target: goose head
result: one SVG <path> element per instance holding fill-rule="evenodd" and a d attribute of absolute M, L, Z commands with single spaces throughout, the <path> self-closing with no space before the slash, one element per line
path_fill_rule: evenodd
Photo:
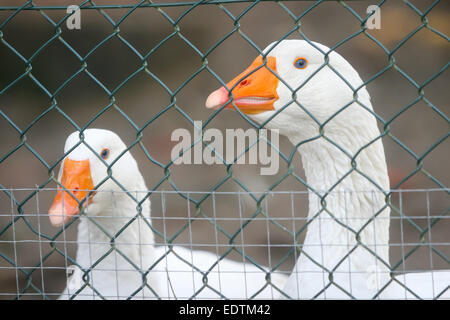
<path fill-rule="evenodd" d="M 136 162 L 119 136 L 112 131 L 101 129 L 88 129 L 81 132 L 74 132 L 67 138 L 64 150 L 67 154 L 62 163 L 58 178 L 58 182 L 64 187 L 59 188 L 48 213 L 52 225 L 59 226 L 69 221 L 72 216 L 79 214 L 81 207 L 90 207 L 85 214 L 94 215 L 104 211 L 107 205 L 106 194 L 126 190 L 135 190 L 145 188 L 138 183 L 144 183 Z"/>
<path fill-rule="evenodd" d="M 325 124 L 324 129 L 341 128 L 348 125 L 348 114 L 357 121 L 366 121 L 372 117 L 368 111 L 352 102 L 356 99 L 367 108 L 371 109 L 369 96 L 360 77 L 353 67 L 340 55 L 321 44 L 302 40 L 284 40 L 278 43 L 272 43 L 263 51 L 265 58 L 258 56 L 248 68 L 228 83 L 227 88 L 223 87 L 210 94 L 206 102 L 206 107 L 216 109 L 224 106 L 229 109 L 234 109 L 234 105 L 253 120 L 269 129 L 277 128 L 281 133 L 289 137 L 293 132 L 302 139 L 308 139 L 318 134 L 321 125 Z"/>

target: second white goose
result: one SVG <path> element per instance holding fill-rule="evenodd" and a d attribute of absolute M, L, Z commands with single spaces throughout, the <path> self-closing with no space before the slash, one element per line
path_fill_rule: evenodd
<path fill-rule="evenodd" d="M 206 299 L 246 299 L 252 297 L 262 299 L 270 299 L 279 295 L 275 288 L 267 284 L 266 278 L 270 278 L 275 287 L 282 289 L 287 279 L 286 275 L 270 274 L 266 269 L 226 259 L 219 260 L 216 254 L 200 250 L 192 251 L 179 245 L 171 247 L 156 244 L 151 226 L 150 203 L 148 198 L 144 200 L 145 192 L 132 192 L 148 190 L 133 156 L 126 150 L 126 146 L 116 134 L 108 130 L 96 129 L 88 129 L 83 132 L 84 142 L 80 144 L 80 132 L 74 132 L 67 139 L 64 151 L 68 154 L 62 164 L 58 180 L 71 194 L 66 191 L 59 190 L 49 211 L 49 217 L 52 224 L 58 226 L 68 223 L 72 216 L 79 214 L 79 202 L 85 207 L 85 214 L 80 216 L 77 239 L 76 267 L 69 267 L 74 270 L 60 299 L 153 299 L 157 297 L 165 299 L 188 299 L 192 297 Z"/>

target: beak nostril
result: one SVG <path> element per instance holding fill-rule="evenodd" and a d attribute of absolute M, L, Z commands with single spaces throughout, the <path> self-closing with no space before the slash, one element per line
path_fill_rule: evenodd
<path fill-rule="evenodd" d="M 250 82 L 250 81 L 246 79 L 242 81 L 241 80 L 240 86 L 245 86 L 249 84 Z"/>

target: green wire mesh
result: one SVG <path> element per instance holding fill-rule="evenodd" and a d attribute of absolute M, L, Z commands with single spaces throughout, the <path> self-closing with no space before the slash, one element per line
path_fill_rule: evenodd
<path fill-rule="evenodd" d="M 235 164 L 223 164 L 225 174 L 205 192 L 193 196 L 173 178 L 175 167 L 173 161 L 162 162 L 145 146 L 144 135 L 156 124 L 163 121 L 165 115 L 174 112 L 192 127 L 195 119 L 194 112 L 178 102 L 200 74 L 207 73 L 215 82 L 217 87 L 226 83 L 208 60 L 222 50 L 225 42 L 237 37 L 253 50 L 254 56 L 246 57 L 248 62 L 262 52 L 262 48 L 250 37 L 241 25 L 243 19 L 259 8 L 267 6 L 277 7 L 291 26 L 277 39 L 267 39 L 267 43 L 294 37 L 312 41 L 304 29 L 303 21 L 316 11 L 333 3 L 343 11 L 355 31 L 334 42 L 330 51 L 345 49 L 346 44 L 362 36 L 386 56 L 384 65 L 375 73 L 367 77 L 363 85 L 367 87 L 390 72 L 394 72 L 416 92 L 414 98 L 404 106 L 396 107 L 394 114 L 386 118 L 378 115 L 376 104 L 374 114 L 381 129 L 380 137 L 397 146 L 415 161 L 414 168 L 391 185 L 393 192 L 385 193 L 387 206 L 391 207 L 391 215 L 405 221 L 414 229 L 417 241 L 403 252 L 400 260 L 391 265 L 392 272 L 400 271 L 406 260 L 425 246 L 439 257 L 444 268 L 449 266 L 448 247 L 429 244 L 429 234 L 449 213 L 448 199 L 449 191 L 445 184 L 445 176 L 431 172 L 424 164 L 425 159 L 447 140 L 449 119 L 425 92 L 437 78 L 445 76 L 449 62 L 430 73 L 424 81 L 417 81 L 396 58 L 399 50 L 421 31 L 426 30 L 448 45 L 449 37 L 432 25 L 429 17 L 441 1 L 434 1 L 426 5 L 425 9 L 411 1 L 404 1 L 400 6 L 415 23 L 415 27 L 390 49 L 367 28 L 366 23 L 373 13 L 358 13 L 353 1 L 260 1 L 228 0 L 175 2 L 129 1 L 122 4 L 100 4 L 88 0 L 78 3 L 82 16 L 86 13 L 97 13 L 96 19 L 105 20 L 109 32 L 87 50 L 78 50 L 72 44 L 65 24 L 72 14 L 66 14 L 67 6 L 57 5 L 40 6 L 37 1 L 25 1 L 19 6 L 0 6 L 0 36 L 2 53 L 18 68 L 4 66 L 5 74 L 0 87 L 0 97 L 8 97 L 0 104 L 0 118 L 7 130 L 13 130 L 17 142 L 0 153 L 0 168 L 15 154 L 26 151 L 26 157 L 38 160 L 42 170 L 46 169 L 46 178 L 28 189 L 16 190 L 0 180 L 0 189 L 7 200 L 0 210 L 6 217 L 0 225 L 0 239 L 13 232 L 17 223 L 24 223 L 29 232 L 48 243 L 50 248 L 33 267 L 22 267 L 13 255 L 0 247 L 0 258 L 5 269 L 15 269 L 17 293 L 13 296 L 2 293 L 5 297 L 19 299 L 28 296 L 50 299 L 43 288 L 42 268 L 56 256 L 62 256 L 66 262 L 77 263 L 55 244 L 75 221 L 52 235 L 37 228 L 25 208 L 39 199 L 39 194 L 55 186 L 57 169 L 67 153 L 50 160 L 32 144 L 33 128 L 53 113 L 57 113 L 68 132 L 95 127 L 106 113 L 113 111 L 120 115 L 120 120 L 132 128 L 133 136 L 127 150 L 140 150 L 146 160 L 159 169 L 160 177 L 153 182 L 144 200 L 136 200 L 138 210 L 145 199 L 160 194 L 166 187 L 193 208 L 192 216 L 170 236 L 153 227 L 149 226 L 164 243 L 171 245 L 199 219 L 208 222 L 228 242 L 228 249 L 221 253 L 219 259 L 237 254 L 255 265 L 259 265 L 257 261 L 240 249 L 236 242 L 243 232 L 259 218 L 264 218 L 274 227 L 299 242 L 304 235 L 307 223 L 297 230 L 291 230 L 267 213 L 267 201 L 288 179 L 318 194 L 295 169 L 295 158 L 299 145 L 289 148 L 289 153 L 278 151 L 287 168 L 261 192 L 256 192 L 240 175 Z M 422 102 L 430 112 L 446 124 L 447 131 L 421 153 L 416 152 L 394 134 L 396 120 Z M 427 186 L 443 194 L 444 207 L 424 226 L 419 224 L 400 207 L 401 201 L 391 200 L 395 192 L 418 174 L 427 176 Z M 232 232 L 223 227 L 203 209 L 222 187 L 231 183 L 252 200 L 257 209 Z M 174 85 L 156 72 L 151 62 L 163 47 L 177 40 L 198 58 L 192 70 L 179 84 Z M 230 23 L 230 28 L 216 41 L 202 50 L 192 39 L 192 30 L 184 30 L 183 21 L 203 7 L 215 7 Z M 108 101 L 99 109 L 93 107 L 88 121 L 74 120 L 64 107 L 65 93 L 82 75 Z M 144 121 L 137 122 L 127 111 L 127 106 L 120 103 L 122 93 L 132 81 L 139 81 L 149 79 L 168 96 L 169 104 L 152 105 L 151 98 L 141 106 L 148 109 Z M 152 12 L 158 14 L 172 30 L 146 49 L 133 45 L 134 41 L 121 28 L 138 13 L 145 14 Z M 20 46 L 11 40 L 9 28 L 26 12 L 38 13 L 42 18 L 38 21 L 49 29 L 48 38 L 30 54 L 25 54 Z M 127 73 L 115 84 L 96 73 L 96 64 L 102 62 L 94 55 L 107 46 L 111 57 L 115 54 L 109 45 L 114 39 L 131 54 L 127 58 L 132 59 L 136 69 Z M 30 121 L 15 121 L 10 108 L 14 103 L 8 95 L 18 94 L 17 88 L 25 82 L 32 84 L 32 91 L 44 96 L 38 99 L 47 106 Z M 58 81 L 49 83 L 46 71 L 35 67 L 55 43 L 66 50 L 62 53 L 75 59 L 74 70 Z M 271 271 L 282 270 L 281 266 L 296 255 L 297 246 L 289 246 L 279 258 L 271 263 Z M 320 196 L 323 205 L 321 211 L 334 216 L 326 207 L 326 198 L 347 175 L 354 171 L 361 173 L 356 165 L 325 194 Z M 212 126 L 222 115 L 218 109 L 202 122 L 202 131 Z M 266 124 L 259 125 L 239 111 L 248 126 L 260 129 Z M 325 138 L 345 153 L 344 149 L 327 137 L 322 130 L 320 134 L 312 139 Z M 390 10 L 386 1 L 376 3 L 381 10 Z M 139 34 L 145 38 L 146 32 L 158 34 L 158 30 L 145 29 Z M 108 67 L 120 69 L 121 57 L 116 57 L 116 64 Z M 298 2 L 302 5 L 300 12 L 291 10 Z M 204 101 L 209 91 L 197 91 Z M 291 88 L 293 99 L 300 88 Z M 357 155 L 348 155 L 353 164 Z M 82 22 L 82 28 L 88 27 L 89 22 Z M 133 197 L 131 190 L 121 189 Z M 109 170 L 108 178 L 116 181 Z M 191 149 L 201 141 L 193 141 Z M 329 121 L 347 106 L 343 106 Z M 25 195 L 18 199 L 17 192 Z M 26 280 L 19 284 L 19 277 Z M 327 124 L 318 122 L 321 128 Z M 105 256 L 117 249 L 112 248 Z M 144 276 L 150 271 L 141 271 Z M 374 218 L 385 208 L 374 214 Z M 61 16 L 55 18 L 55 12 Z M 271 285 L 269 276 L 267 283 Z"/>

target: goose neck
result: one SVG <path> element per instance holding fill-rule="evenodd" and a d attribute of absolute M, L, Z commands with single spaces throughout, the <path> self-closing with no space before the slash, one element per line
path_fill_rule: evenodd
<path fill-rule="evenodd" d="M 82 217 L 78 228 L 78 240 L 77 261 L 84 267 L 90 267 L 101 259 L 101 265 L 108 266 L 117 264 L 124 265 L 129 268 L 131 262 L 137 266 L 146 268 L 151 264 L 152 258 L 151 249 L 155 243 L 153 233 L 150 227 L 151 223 L 150 216 L 150 203 L 148 199 L 140 205 L 127 194 L 121 192 L 119 193 L 105 193 L 99 196 L 93 204 L 87 208 L 86 215 Z"/>
<path fill-rule="evenodd" d="M 352 131 L 340 130 L 336 132 L 328 132 L 328 139 L 320 138 L 301 145 L 299 149 L 309 190 L 309 197 L 308 226 L 306 238 L 303 247 L 303 252 L 308 254 L 316 261 L 332 269 L 351 252 L 352 262 L 357 268 L 364 269 L 370 264 L 374 263 L 378 265 L 376 255 L 388 263 L 389 221 L 389 208 L 386 204 L 386 196 L 389 185 L 387 170 L 382 143 L 379 139 L 369 144 L 379 133 L 376 127 L 371 130 L 356 130 L 363 134 L 356 134 Z M 301 141 L 301 137 L 291 137 L 291 142 L 297 144 Z"/>

